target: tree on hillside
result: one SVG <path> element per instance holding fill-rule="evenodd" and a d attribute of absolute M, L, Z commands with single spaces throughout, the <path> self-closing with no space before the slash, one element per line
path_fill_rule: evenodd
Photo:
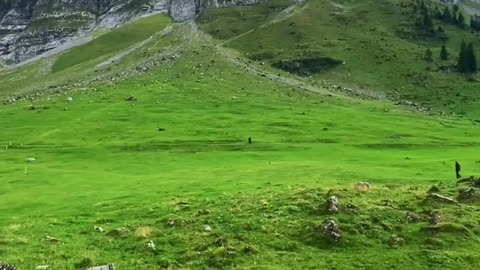
<path fill-rule="evenodd" d="M 453 7 L 454 14 L 456 14 L 459 10 L 459 6 L 456 4 L 454 4 Z"/>
<path fill-rule="evenodd" d="M 432 19 L 428 11 L 429 10 L 425 10 L 421 13 L 423 13 L 423 25 L 426 30 L 430 32 L 434 32 L 433 20 Z"/>
<path fill-rule="evenodd" d="M 459 26 L 463 28 L 465 27 L 465 18 L 462 12 L 459 12 L 457 20 L 458 27 Z"/>
<path fill-rule="evenodd" d="M 449 8 L 447 7 L 445 7 L 443 13 L 443 21 L 447 22 L 451 22 L 453 21 L 452 19 L 452 15 Z"/>
<path fill-rule="evenodd" d="M 476 31 L 480 31 L 480 19 L 478 15 L 475 15 L 470 17 L 470 26 L 472 30 Z"/>
<path fill-rule="evenodd" d="M 467 60 L 467 46 L 465 42 L 466 41 L 462 41 L 459 56 L 457 66 L 458 71 L 461 73 L 468 73 Z"/>
<path fill-rule="evenodd" d="M 423 11 L 424 10 L 427 9 L 426 5 L 424 1 L 425 0 L 421 0 L 420 7 Z"/>
<path fill-rule="evenodd" d="M 442 45 L 440 54 L 440 58 L 443 60 L 448 60 L 448 52 L 445 45 Z"/>
<path fill-rule="evenodd" d="M 443 20 L 443 14 L 438 7 L 435 7 L 434 10 L 434 17 L 439 20 Z"/>
<path fill-rule="evenodd" d="M 468 69 L 468 73 L 473 74 L 473 73 L 477 73 L 478 68 L 477 63 L 476 56 L 473 43 L 471 42 L 470 42 L 467 47 L 466 56 L 467 54 L 466 61 Z"/>
<path fill-rule="evenodd" d="M 425 52 L 425 54 L 424 59 L 429 62 L 432 62 L 433 60 L 433 54 L 430 48 L 427 48 Z"/>

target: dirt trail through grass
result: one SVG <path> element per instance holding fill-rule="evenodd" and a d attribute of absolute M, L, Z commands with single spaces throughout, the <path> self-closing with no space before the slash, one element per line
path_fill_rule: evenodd
<path fill-rule="evenodd" d="M 217 44 L 217 46 L 222 46 L 232 41 L 252 33 L 258 30 L 269 26 L 270 25 L 281 22 L 298 13 L 304 10 L 308 6 L 308 2 L 302 6 L 296 5 L 291 6 L 285 9 L 276 15 L 272 20 L 268 21 L 265 23 L 256 28 L 252 29 L 248 31 Z"/>

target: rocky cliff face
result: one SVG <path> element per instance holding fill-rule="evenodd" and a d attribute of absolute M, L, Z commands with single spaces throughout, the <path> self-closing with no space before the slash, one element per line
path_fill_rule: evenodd
<path fill-rule="evenodd" d="M 224 7 L 234 5 L 251 5 L 263 0 L 0 0 L 0 58 L 6 63 L 18 63 L 55 48 L 81 33 L 90 31 L 98 27 L 105 27 L 112 28 L 140 16 L 159 13 L 168 13 L 176 21 L 183 21 L 195 18 L 204 7 Z"/>

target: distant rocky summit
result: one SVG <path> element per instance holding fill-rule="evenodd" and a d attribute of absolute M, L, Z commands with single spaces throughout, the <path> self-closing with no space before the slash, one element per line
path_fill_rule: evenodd
<path fill-rule="evenodd" d="M 263 0 L 0 0 L 0 59 L 7 64 L 18 63 L 55 48 L 80 34 L 91 31 L 97 28 L 113 28 L 139 17 L 162 13 L 169 14 L 173 20 L 179 22 L 193 19 L 206 7 L 225 7 L 235 5 L 252 5 Z"/>

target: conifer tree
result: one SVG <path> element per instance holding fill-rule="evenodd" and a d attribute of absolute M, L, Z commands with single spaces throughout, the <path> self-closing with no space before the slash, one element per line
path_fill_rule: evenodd
<path fill-rule="evenodd" d="M 424 59 L 429 62 L 432 62 L 433 60 L 433 54 L 431 50 L 432 49 L 427 48 L 427 51 L 426 49 Z"/>
<path fill-rule="evenodd" d="M 447 7 L 445 7 L 443 13 L 443 21 L 448 22 L 454 21 L 452 19 L 452 15 L 449 8 Z"/>
<path fill-rule="evenodd" d="M 467 46 L 465 42 L 466 41 L 462 41 L 459 56 L 457 66 L 458 71 L 462 73 L 468 73 L 467 60 Z"/>
<path fill-rule="evenodd" d="M 461 27 L 464 28 L 465 26 L 465 18 L 463 14 L 461 13 L 463 12 L 459 12 L 457 20 L 457 24 Z"/>
<path fill-rule="evenodd" d="M 448 60 L 448 52 L 445 45 L 442 45 L 440 54 L 440 58 L 443 60 Z"/>
<path fill-rule="evenodd" d="M 468 69 L 468 73 L 472 74 L 477 72 L 478 67 L 477 66 L 476 56 L 473 43 L 471 42 L 470 42 L 467 47 L 466 55 L 466 64 Z"/>

